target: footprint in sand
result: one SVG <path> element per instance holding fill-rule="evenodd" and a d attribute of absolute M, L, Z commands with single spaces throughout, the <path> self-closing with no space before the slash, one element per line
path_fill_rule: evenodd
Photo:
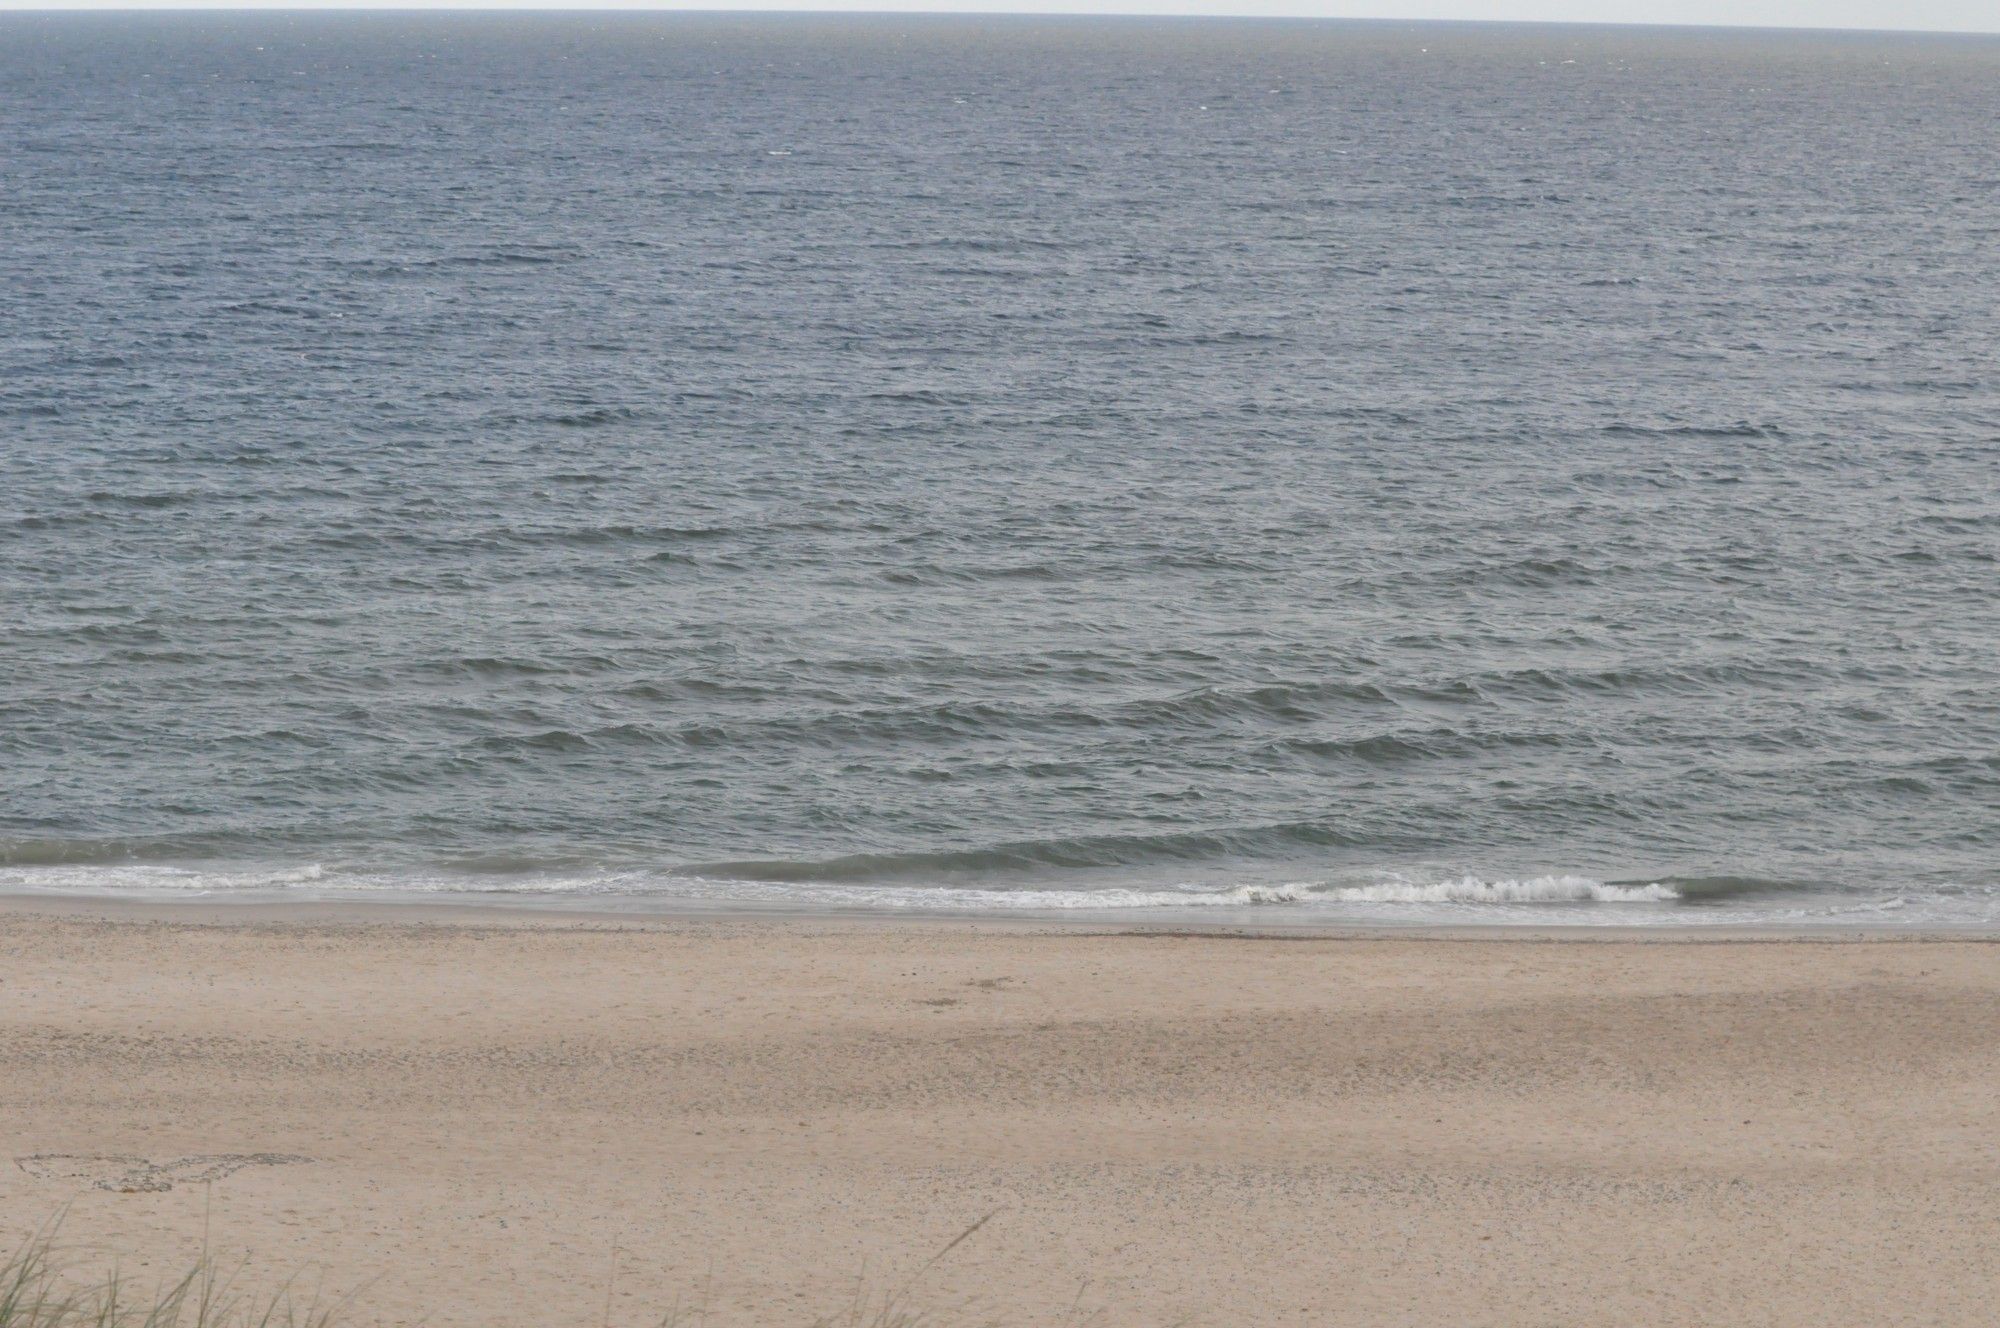
<path fill-rule="evenodd" d="M 143 1157 L 119 1155 L 39 1154 L 14 1159 L 22 1171 L 42 1179 L 87 1182 L 97 1189 L 124 1193 L 168 1191 L 177 1183 L 215 1182 L 245 1167 L 285 1165 L 310 1162 L 311 1158 L 291 1154 L 257 1153 L 188 1156 L 157 1163 Z"/>

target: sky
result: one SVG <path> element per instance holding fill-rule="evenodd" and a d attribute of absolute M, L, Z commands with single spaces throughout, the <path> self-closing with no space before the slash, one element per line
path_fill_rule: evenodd
<path fill-rule="evenodd" d="M 0 9 L 335 8 L 428 8 L 825 10 L 1256 15 L 1514 21 L 1545 21 L 2000 32 L 2000 0 L 698 0 L 694 3 L 618 0 L 195 0 L 0 0 Z"/>

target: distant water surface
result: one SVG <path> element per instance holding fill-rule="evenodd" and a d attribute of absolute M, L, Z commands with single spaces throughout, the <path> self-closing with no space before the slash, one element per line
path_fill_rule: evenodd
<path fill-rule="evenodd" d="M 2000 40 L 1396 24 L 817 17 L 0 14 L 0 890 L 253 897 L 349 894 L 994 911 L 1016 909 L 1373 921 L 2000 923 Z"/>

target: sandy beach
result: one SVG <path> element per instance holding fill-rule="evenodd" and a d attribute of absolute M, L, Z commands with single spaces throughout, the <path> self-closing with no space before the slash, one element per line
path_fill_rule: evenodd
<path fill-rule="evenodd" d="M 973 1222 L 988 1223 L 915 1281 L 910 1299 L 948 1323 L 1249 1324 L 1990 1324 L 2000 1293 L 2000 947 L 1978 940 L 1254 938 L 985 925 L 737 920 L 639 921 L 405 909 L 144 907 L 12 902 L 0 911 L 0 1235 L 18 1240 L 68 1205 L 62 1236 L 75 1255 L 143 1279 L 180 1266 L 208 1241 L 260 1285 L 294 1275 L 355 1296 L 355 1324 L 491 1325 L 654 1324 L 678 1300 L 718 1324 L 808 1324 L 850 1302 L 858 1285 L 893 1289 Z"/>

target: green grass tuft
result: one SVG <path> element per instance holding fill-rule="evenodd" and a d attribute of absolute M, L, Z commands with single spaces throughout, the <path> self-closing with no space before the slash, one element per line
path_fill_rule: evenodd
<path fill-rule="evenodd" d="M 227 1269 L 205 1255 L 177 1278 L 163 1279 L 147 1287 L 136 1287 L 116 1270 L 85 1281 L 76 1280 L 58 1255 L 52 1222 L 0 1263 L 0 1328 L 335 1328 L 342 1305 L 295 1300 L 288 1285 L 264 1297 L 243 1293 L 236 1285 L 239 1269 Z"/>
<path fill-rule="evenodd" d="M 348 1302 L 295 1299 L 289 1285 L 262 1296 L 238 1290 L 241 1267 L 226 1269 L 205 1254 L 180 1276 L 137 1288 L 115 1270 L 97 1277 L 77 1277 L 54 1239 L 59 1219 L 46 1226 L 0 1264 L 0 1328 L 339 1328 Z M 990 1213 L 961 1232 L 900 1283 L 887 1289 L 871 1288 L 865 1276 L 858 1280 L 852 1297 L 835 1311 L 800 1320 L 800 1328 L 1000 1328 L 1001 1321 L 977 1312 L 972 1305 L 928 1306 L 917 1304 L 916 1289 L 927 1274 L 996 1216 Z M 678 1303 L 656 1322 L 659 1328 L 723 1328 L 727 1316 L 711 1311 L 712 1276 L 689 1302 Z M 1076 1304 L 1061 1322 L 1062 1328 L 1089 1328 L 1100 1316 L 1083 1310 L 1081 1289 Z M 602 1308 L 602 1328 L 611 1328 L 617 1263 L 615 1250 Z M 597 1319 L 594 1305 L 578 1317 Z"/>

